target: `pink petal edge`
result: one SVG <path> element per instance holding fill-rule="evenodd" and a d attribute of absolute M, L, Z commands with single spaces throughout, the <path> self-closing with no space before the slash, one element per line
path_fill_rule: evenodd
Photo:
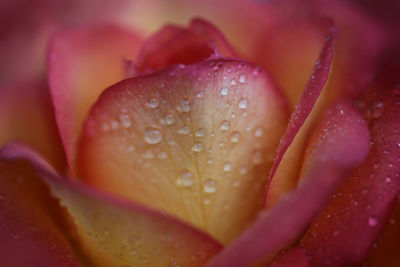
<path fill-rule="evenodd" d="M 265 200 L 267 197 L 269 187 L 277 169 L 288 148 L 292 143 L 295 137 L 311 112 L 324 86 L 327 82 L 333 56 L 333 51 L 335 42 L 337 35 L 337 28 L 332 26 L 325 38 L 326 42 L 325 42 L 320 55 L 315 65 L 310 79 L 298 103 L 295 107 L 295 111 L 293 113 L 289 122 L 287 130 L 282 138 L 276 154 L 275 159 L 268 178 L 266 187 Z"/>
<path fill-rule="evenodd" d="M 324 136 L 323 131 L 316 132 L 322 141 L 316 144 L 315 157 L 311 157 L 311 165 L 304 180 L 299 187 L 284 200 L 269 210 L 262 213 L 256 222 L 205 266 L 209 267 L 230 266 L 248 266 L 276 253 L 298 237 L 306 228 L 312 219 L 323 206 L 332 192 L 342 180 L 347 172 L 363 161 L 368 152 L 369 136 L 367 125 L 364 119 L 348 105 L 339 105 L 329 113 L 322 127 L 329 130 Z M 343 131 L 336 131 L 334 127 L 329 128 L 329 121 L 333 121 Z M 341 115 L 340 110 L 345 110 L 346 116 Z M 322 139 L 333 139 L 333 142 Z"/>

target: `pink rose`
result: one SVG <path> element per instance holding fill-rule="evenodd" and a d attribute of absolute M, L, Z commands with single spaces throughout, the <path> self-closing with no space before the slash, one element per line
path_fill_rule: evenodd
<path fill-rule="evenodd" d="M 389 15 L 395 4 L 371 9 L 372 2 L 306 1 L 287 0 L 283 1 L 136 1 L 132 0 L 72 1 L 22 1 L 1 3 L 4 42 L 0 52 L 4 62 L 1 73 L 0 158 L 0 261 L 6 266 L 300 266 L 399 266 L 400 260 L 397 254 L 400 247 L 400 203 L 398 199 L 400 186 L 400 81 L 398 20 Z"/>

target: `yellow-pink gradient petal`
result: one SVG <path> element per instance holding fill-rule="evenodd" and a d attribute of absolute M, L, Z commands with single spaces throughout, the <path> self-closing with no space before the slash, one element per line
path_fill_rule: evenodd
<path fill-rule="evenodd" d="M 185 66 L 179 65 L 148 75 L 125 80 L 107 89 L 102 95 L 89 114 L 80 144 L 79 157 L 79 179 L 101 189 L 160 209 L 175 215 L 206 231 L 223 243 L 227 243 L 245 228 L 255 217 L 262 205 L 267 172 L 271 165 L 276 148 L 287 123 L 286 102 L 266 72 L 253 64 L 238 60 L 221 58 Z"/>
<path fill-rule="evenodd" d="M 105 88 L 127 77 L 126 76 L 124 60 L 134 59 L 142 42 L 141 36 L 114 25 L 96 25 L 64 30 L 55 35 L 51 41 L 48 58 L 49 72 L 49 84 L 54 105 L 57 122 L 66 153 L 68 162 L 73 171 L 74 165 L 76 142 L 79 135 L 85 118 L 91 106 Z"/>

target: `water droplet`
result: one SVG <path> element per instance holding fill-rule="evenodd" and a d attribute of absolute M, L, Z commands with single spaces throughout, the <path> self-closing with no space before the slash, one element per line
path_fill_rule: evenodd
<path fill-rule="evenodd" d="M 238 188 L 240 185 L 240 181 L 236 180 L 238 181 L 236 181 L 233 183 L 233 187 Z"/>
<path fill-rule="evenodd" d="M 211 199 L 209 197 L 205 197 L 203 201 L 204 205 L 208 205 L 207 206 L 211 204 Z"/>
<path fill-rule="evenodd" d="M 195 135 L 198 137 L 203 137 L 205 134 L 205 128 L 199 128 L 196 133 Z"/>
<path fill-rule="evenodd" d="M 254 136 L 257 137 L 261 137 L 263 133 L 263 131 L 262 127 L 257 127 L 254 131 Z"/>
<path fill-rule="evenodd" d="M 220 129 L 223 131 L 229 130 L 231 124 L 230 121 L 226 120 L 222 121 L 222 122 L 220 126 Z"/>
<path fill-rule="evenodd" d="M 261 151 L 257 150 L 255 150 L 252 154 L 252 155 L 251 159 L 253 164 L 256 165 L 260 164 L 262 161 L 262 155 Z"/>
<path fill-rule="evenodd" d="M 189 134 L 190 131 L 190 127 L 186 125 L 185 125 L 177 131 L 179 132 L 177 133 L 184 135 Z"/>
<path fill-rule="evenodd" d="M 171 138 L 168 142 L 168 145 L 172 146 L 176 144 L 176 141 L 172 139 Z"/>
<path fill-rule="evenodd" d="M 159 100 L 156 98 L 149 98 L 147 102 L 146 101 L 146 106 L 149 108 L 153 109 L 158 107 L 159 105 Z"/>
<path fill-rule="evenodd" d="M 181 99 L 179 103 L 178 110 L 181 112 L 189 112 L 191 109 L 191 104 L 189 100 L 187 99 Z"/>
<path fill-rule="evenodd" d="M 150 150 L 146 150 L 143 154 L 143 158 L 148 159 L 153 159 L 154 157 L 154 155 L 152 151 Z"/>
<path fill-rule="evenodd" d="M 160 152 L 157 157 L 160 159 L 166 159 L 168 156 L 166 152 Z"/>
<path fill-rule="evenodd" d="M 385 106 L 383 102 L 379 101 L 373 101 L 369 106 L 368 110 L 366 112 L 366 117 L 369 119 L 376 119 L 380 117 L 383 113 L 384 109 Z"/>
<path fill-rule="evenodd" d="M 165 121 L 167 125 L 172 125 L 175 121 L 175 117 L 173 115 L 169 114 L 167 116 L 166 114 Z"/>
<path fill-rule="evenodd" d="M 102 127 L 102 131 L 106 132 L 110 129 L 109 128 L 108 124 L 104 123 L 103 122 L 101 129 Z"/>
<path fill-rule="evenodd" d="M 241 168 L 240 168 L 239 172 L 241 175 L 245 175 L 247 173 L 247 169 L 243 167 Z"/>
<path fill-rule="evenodd" d="M 213 162 L 213 158 L 211 157 L 209 157 L 207 161 L 209 163 L 207 164 L 212 164 Z"/>
<path fill-rule="evenodd" d="M 224 96 L 227 96 L 229 91 L 230 90 L 226 87 L 224 87 L 223 89 L 222 87 L 220 94 Z"/>
<path fill-rule="evenodd" d="M 240 83 L 244 84 L 246 81 L 246 76 L 247 75 L 244 74 L 240 75 L 239 80 Z"/>
<path fill-rule="evenodd" d="M 204 92 L 203 91 L 199 91 L 198 93 L 197 91 L 196 97 L 198 98 L 202 98 L 204 96 Z"/>
<path fill-rule="evenodd" d="M 369 226 L 374 227 L 378 225 L 378 219 L 374 216 L 372 216 L 368 218 L 368 222 Z"/>
<path fill-rule="evenodd" d="M 132 124 L 131 120 L 128 114 L 120 114 L 119 117 L 119 119 L 124 127 L 127 128 L 131 126 Z"/>
<path fill-rule="evenodd" d="M 236 143 L 238 143 L 240 139 L 241 136 L 239 132 L 238 131 L 234 131 L 231 135 L 230 138 L 231 142 Z"/>
<path fill-rule="evenodd" d="M 188 187 L 192 186 L 194 184 L 194 180 L 193 175 L 189 170 L 185 169 L 180 172 L 179 177 L 177 181 L 177 185 L 179 186 Z"/>
<path fill-rule="evenodd" d="M 202 142 L 199 141 L 195 143 L 192 147 L 192 151 L 196 152 L 200 152 L 202 151 L 204 147 Z"/>
<path fill-rule="evenodd" d="M 233 78 L 231 81 L 231 85 L 236 85 L 236 82 Z"/>
<path fill-rule="evenodd" d="M 230 162 L 226 162 L 223 167 L 223 169 L 226 173 L 227 172 L 231 171 L 232 167 L 232 163 Z"/>
<path fill-rule="evenodd" d="M 203 189 L 205 193 L 209 193 L 211 194 L 216 192 L 216 181 L 213 179 L 210 178 L 208 179 L 204 182 Z"/>
<path fill-rule="evenodd" d="M 144 136 L 144 138 L 147 143 L 150 144 L 155 144 L 159 143 L 162 139 L 162 135 L 161 135 L 160 131 L 154 128 L 149 128 L 145 131 Z"/>
<path fill-rule="evenodd" d="M 110 125 L 113 130 L 115 130 L 119 128 L 119 123 L 116 121 L 114 120 L 110 122 Z"/>
<path fill-rule="evenodd" d="M 392 179 L 390 178 L 392 177 L 387 176 L 385 179 L 386 182 L 389 183 L 390 183 Z"/>
<path fill-rule="evenodd" d="M 248 99 L 246 98 L 241 98 L 239 101 L 238 107 L 240 108 L 238 109 L 246 109 L 248 105 Z"/>

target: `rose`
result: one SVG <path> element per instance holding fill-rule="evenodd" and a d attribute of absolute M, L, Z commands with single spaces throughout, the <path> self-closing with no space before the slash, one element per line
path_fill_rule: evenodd
<path fill-rule="evenodd" d="M 395 163 L 397 141 L 395 136 L 396 100 L 391 91 L 396 77 L 387 68 L 368 92 L 363 93 L 376 69 L 376 62 L 382 47 L 380 31 L 369 21 L 345 6 L 325 4 L 305 4 L 293 11 L 293 4 L 249 3 L 241 6 L 256 29 L 253 36 L 245 23 L 224 30 L 244 57 L 268 69 L 286 94 L 291 109 L 295 111 L 280 145 L 271 171 L 266 198 L 267 213 L 261 212 L 256 203 L 272 162 L 267 153 L 274 152 L 281 133 L 286 125 L 283 98 L 265 70 L 240 59 L 226 59 L 221 56 L 238 56 L 218 30 L 204 20 L 194 20 L 188 30 L 171 26 L 166 28 L 141 45 L 143 39 L 116 26 L 86 26 L 58 33 L 51 41 L 48 76 L 58 125 L 72 175 L 90 183 L 92 188 L 64 179 L 33 151 L 11 142 L 2 148 L 3 159 L 23 158 L 30 160 L 36 172 L 21 163 L 2 162 L 2 211 L 6 228 L 2 230 L 4 260 L 15 265 L 36 262 L 41 265 L 76 264 L 81 261 L 96 265 L 135 264 L 201 265 L 211 259 L 209 266 L 244 266 L 266 258 L 277 265 L 292 262 L 316 265 L 334 265 L 361 262 L 384 225 L 398 189 Z M 57 158 L 57 141 L 47 143 L 55 133 L 37 125 L 48 125 L 46 114 L 22 103 L 24 99 L 14 91 L 6 93 L 17 100 L 18 111 L 28 110 L 33 126 L 23 122 L 17 129 L 30 128 L 29 132 L 10 133 L 7 139 L 19 137 L 37 148 L 63 174 L 62 161 Z M 167 141 L 169 126 L 174 130 L 174 140 L 190 153 L 183 158 L 177 148 L 171 148 L 170 155 L 158 150 Z M 209 206 L 218 205 L 217 213 L 211 214 L 207 229 L 195 211 L 186 216 L 179 208 L 205 209 L 210 214 Z M 160 208 L 210 233 L 211 237 L 171 217 L 131 202 L 132 199 L 145 205 Z M 218 126 L 191 127 L 195 141 L 187 139 L 184 118 L 192 118 L 191 124 L 206 124 L 208 115 Z M 336 31 L 327 15 L 334 18 L 340 30 L 335 50 L 335 58 L 328 83 L 319 97 L 330 69 Z M 318 216 L 319 210 L 345 175 L 363 161 L 362 165 L 336 192 Z M 192 202 L 197 200 L 193 192 L 204 195 L 199 206 L 178 198 L 176 188 Z M 44 102 L 40 82 L 35 92 L 29 83 L 26 91 Z M 358 105 L 365 115 L 361 115 L 348 101 L 364 95 Z M 97 102 L 91 107 L 104 88 L 129 76 L 137 77 L 116 84 L 105 91 Z M 107 191 L 131 200 L 116 200 L 94 188 Z M 302 92 L 318 54 L 319 58 L 304 93 Z M 208 145 L 220 153 L 211 160 L 200 155 L 213 154 Z M 219 160 L 220 170 L 204 171 L 206 165 L 216 165 Z M 15 257 L 15 248 L 26 253 L 25 258 Z M 2 105 L 6 112 L 12 112 L 13 102 Z M 366 159 L 369 134 L 374 142 Z M 369 255 L 369 261 L 380 260 L 378 252 Z M 386 247 L 388 242 L 383 238 L 376 251 Z M 180 165 L 178 171 L 167 171 L 173 163 Z M 221 177 L 197 177 L 212 172 Z M 213 237 L 228 245 L 221 253 L 221 246 Z M 228 19 L 213 18 L 223 26 Z M 40 178 L 52 191 L 51 197 L 41 182 Z M 257 38 L 260 32 L 275 38 Z M 167 65 L 186 62 L 187 67 Z M 250 185 L 258 185 L 258 191 L 250 191 Z M 280 198 L 284 192 L 291 192 L 288 198 Z M 139 57 L 133 56 L 142 45 Z M 19 114 L 13 111 L 14 124 Z M 188 160 L 199 161 L 193 167 Z M 127 171 L 131 180 L 123 180 Z M 160 187 L 165 190 L 159 193 L 153 191 Z M 131 158 L 144 160 L 132 163 Z M 192 170 L 201 167 L 198 175 Z M 370 202 L 379 196 L 379 203 Z M 221 225 L 220 215 L 227 223 Z M 168 114 L 170 105 L 175 113 Z M 364 116 L 370 121 L 368 129 Z M 177 113 L 184 119 L 178 122 Z M 258 212 L 259 218 L 251 223 Z M 268 10 L 272 15 L 265 19 Z M 318 117 L 326 109 L 324 117 Z"/>

